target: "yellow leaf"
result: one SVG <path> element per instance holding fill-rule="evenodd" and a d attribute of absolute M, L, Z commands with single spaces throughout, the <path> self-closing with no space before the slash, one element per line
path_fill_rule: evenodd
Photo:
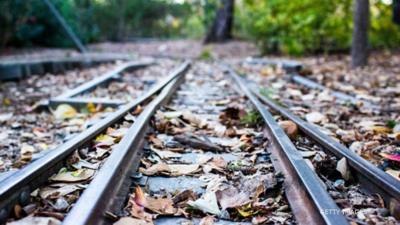
<path fill-rule="evenodd" d="M 251 203 L 247 203 L 249 204 L 244 205 L 239 208 L 236 208 L 239 213 L 242 217 L 249 217 L 257 213 L 257 212 L 252 210 L 251 205 Z"/>
<path fill-rule="evenodd" d="M 3 102 L 5 106 L 6 105 L 10 105 L 11 104 L 11 100 L 7 98 L 4 98 Z"/>
<path fill-rule="evenodd" d="M 87 104 L 87 108 L 90 113 L 94 113 L 97 112 L 96 105 L 95 107 L 94 103 L 90 102 Z"/>
<path fill-rule="evenodd" d="M 237 209 L 239 213 L 242 217 L 249 217 L 253 215 L 253 212 L 249 211 L 246 211 L 239 208 L 237 208 Z"/>
<path fill-rule="evenodd" d="M 108 135 L 102 134 L 98 136 L 97 136 L 95 140 L 95 142 L 99 143 L 112 144 L 113 144 L 115 140 L 116 139 Z"/>
<path fill-rule="evenodd" d="M 372 129 L 374 133 L 379 134 L 391 133 L 392 129 L 387 127 L 381 126 L 373 126 Z"/>
<path fill-rule="evenodd" d="M 58 105 L 57 109 L 54 111 L 53 110 L 53 115 L 54 115 L 56 119 L 66 119 L 75 117 L 77 115 L 77 111 L 71 106 L 67 104 L 60 104 L 62 105 Z"/>

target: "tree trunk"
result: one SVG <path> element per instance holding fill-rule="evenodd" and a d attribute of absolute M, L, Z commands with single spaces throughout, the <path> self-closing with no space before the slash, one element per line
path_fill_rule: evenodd
<path fill-rule="evenodd" d="M 393 22 L 396 24 L 400 25 L 400 0 L 394 0 L 393 3 L 392 8 L 393 6 Z"/>
<path fill-rule="evenodd" d="M 353 33 L 351 53 L 351 57 L 352 61 L 351 63 L 353 68 L 367 65 L 368 59 L 368 39 L 369 17 L 369 0 L 355 0 L 354 14 L 353 23 L 354 24 Z"/>
<path fill-rule="evenodd" d="M 221 0 L 222 6 L 222 7 L 218 9 L 215 19 L 206 36 L 204 41 L 205 43 L 216 42 L 222 42 L 232 38 L 231 32 L 232 32 L 233 21 L 234 1 L 235 0 Z"/>

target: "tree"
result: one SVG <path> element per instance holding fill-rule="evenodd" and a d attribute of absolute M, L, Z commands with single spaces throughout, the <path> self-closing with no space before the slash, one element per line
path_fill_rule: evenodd
<path fill-rule="evenodd" d="M 368 39 L 369 17 L 369 0 L 355 0 L 354 14 L 353 19 L 353 24 L 354 24 L 352 41 L 351 54 L 351 58 L 352 62 L 351 63 L 353 68 L 367 65 L 368 59 Z"/>
<path fill-rule="evenodd" d="M 221 42 L 231 38 L 232 36 L 231 31 L 232 33 L 233 20 L 234 0 L 221 0 L 221 6 L 218 10 L 215 18 L 206 36 L 204 41 L 205 43 L 216 42 Z"/>
<path fill-rule="evenodd" d="M 394 0 L 393 3 L 393 22 L 396 24 L 400 25 L 400 0 Z"/>

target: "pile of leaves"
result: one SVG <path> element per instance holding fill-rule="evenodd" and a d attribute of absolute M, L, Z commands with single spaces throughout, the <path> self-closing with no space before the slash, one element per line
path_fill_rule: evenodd
<path fill-rule="evenodd" d="M 153 224 L 155 219 L 161 216 L 173 216 L 183 219 L 185 224 L 193 224 L 194 218 L 201 218 L 200 224 L 211 224 L 220 219 L 231 221 L 247 221 L 254 224 L 271 223 L 288 224 L 294 221 L 284 194 L 283 179 L 281 174 L 275 172 L 268 154 L 264 151 L 268 142 L 262 133 L 262 125 L 255 120 L 246 118 L 252 118 L 256 117 L 248 100 L 240 97 L 232 88 L 222 74 L 215 74 L 211 77 L 202 73 L 201 76 L 196 74 L 189 75 L 171 104 L 158 111 L 152 123 L 154 131 L 148 134 L 147 138 L 148 142 L 139 170 L 140 174 L 148 178 L 147 186 L 143 188 L 136 186 L 128 201 L 125 212 L 115 224 Z M 159 187 L 152 183 L 152 179 L 161 179 L 164 187 Z M 188 183 L 195 183 L 190 188 Z M 193 71 L 203 71 L 198 68 Z M 179 185 L 175 178 L 179 178 Z"/>

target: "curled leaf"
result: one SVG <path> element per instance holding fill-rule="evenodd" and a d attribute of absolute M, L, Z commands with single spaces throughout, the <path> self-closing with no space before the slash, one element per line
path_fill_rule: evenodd
<path fill-rule="evenodd" d="M 60 104 L 60 106 L 59 104 L 54 112 L 53 110 L 53 114 L 56 119 L 66 119 L 75 117 L 77 114 L 77 113 L 76 109 L 71 106 L 67 104 Z"/>
<path fill-rule="evenodd" d="M 87 105 L 87 108 L 90 113 L 95 113 L 97 111 L 96 107 L 93 102 L 89 102 Z"/>

